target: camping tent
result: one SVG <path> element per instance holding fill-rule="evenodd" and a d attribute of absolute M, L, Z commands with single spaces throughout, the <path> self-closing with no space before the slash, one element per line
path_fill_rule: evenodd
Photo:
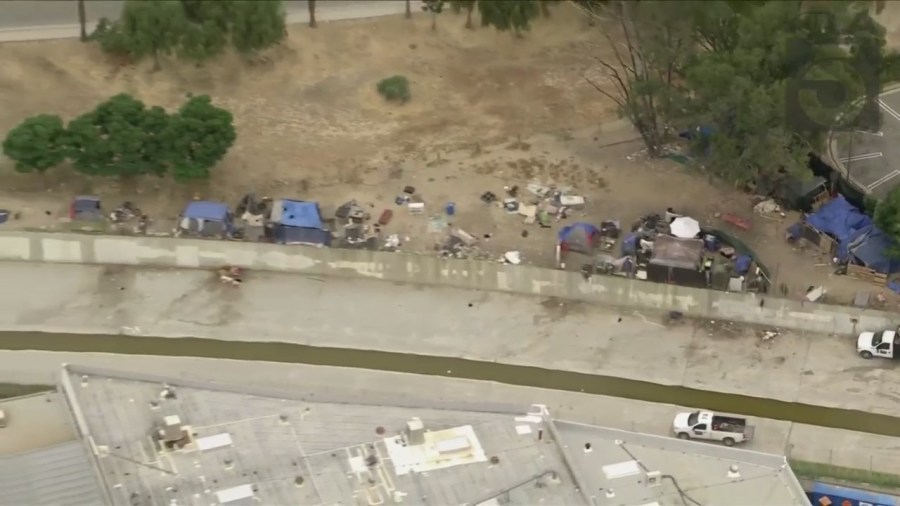
<path fill-rule="evenodd" d="M 558 234 L 558 241 L 560 249 L 564 252 L 569 251 L 577 252 L 587 254 L 593 253 L 600 237 L 600 229 L 590 223 L 578 222 L 562 228 Z"/>
<path fill-rule="evenodd" d="M 807 216 L 806 223 L 821 233 L 827 233 L 836 239 L 839 245 L 843 245 L 852 237 L 856 236 L 858 232 L 869 227 L 872 223 L 871 219 L 862 213 L 841 195 L 837 197 L 821 206 L 817 211 Z"/>
<path fill-rule="evenodd" d="M 275 225 L 275 241 L 285 244 L 306 244 L 331 246 L 331 233 L 324 226 L 319 208 L 316 202 L 299 201 L 285 199 L 274 201 L 270 219 Z"/>
<path fill-rule="evenodd" d="M 207 201 L 191 201 L 180 216 L 179 227 L 182 232 L 202 236 L 225 236 L 232 232 L 233 228 L 231 211 L 226 203 Z"/>

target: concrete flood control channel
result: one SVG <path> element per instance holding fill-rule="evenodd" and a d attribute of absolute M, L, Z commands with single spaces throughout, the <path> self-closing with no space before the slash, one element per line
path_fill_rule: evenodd
<path fill-rule="evenodd" d="M 595 394 L 649 402 L 693 406 L 718 411 L 895 437 L 900 437 L 900 419 L 884 415 L 702 390 L 613 377 L 473 360 L 355 349 L 316 347 L 289 343 L 224 341 L 196 338 L 177 339 L 142 336 L 28 333 L 0 333 L 0 349 L 15 351 L 27 350 L 209 358 L 289 363 L 354 368 L 489 381 L 513 385 Z"/>

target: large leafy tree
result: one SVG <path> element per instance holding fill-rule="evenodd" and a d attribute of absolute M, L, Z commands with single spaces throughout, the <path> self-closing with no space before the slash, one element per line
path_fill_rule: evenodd
<path fill-rule="evenodd" d="M 612 99 L 639 130 L 651 154 L 661 154 L 669 133 L 669 126 L 703 133 L 694 137 L 693 148 L 697 163 L 709 172 L 739 185 L 776 185 L 787 176 L 803 176 L 807 171 L 807 155 L 822 146 L 825 133 L 835 126 L 835 118 L 856 117 L 858 112 L 849 97 L 861 97 L 866 89 L 857 70 L 873 67 L 883 55 L 884 31 L 869 17 L 870 2 L 731 1 L 721 0 L 674 2 L 643 0 L 639 2 L 612 2 L 604 9 L 620 25 L 607 41 L 615 58 L 601 59 L 599 68 L 614 84 L 614 92 L 595 86 Z M 803 78 L 829 82 L 833 85 L 809 92 L 800 91 Z M 611 28 L 608 24 L 602 28 L 607 35 Z"/>
<path fill-rule="evenodd" d="M 540 8 L 537 0 L 481 0 L 477 4 L 481 18 L 482 26 L 492 26 L 501 31 L 512 31 L 516 36 L 520 36 L 522 32 L 530 30 L 531 22 L 540 15 Z"/>
<path fill-rule="evenodd" d="M 28 118 L 9 132 L 2 144 L 3 153 L 15 162 L 15 170 L 19 172 L 43 172 L 63 162 L 66 157 L 66 131 L 62 120 L 59 116 L 43 114 Z"/>
<path fill-rule="evenodd" d="M 209 178 L 210 169 L 223 158 L 236 139 L 236 134 L 231 113 L 212 104 L 210 97 L 204 95 L 191 98 L 172 116 L 164 134 L 167 148 L 166 159 L 170 165 L 173 176 L 178 180 L 183 181 Z"/>
<path fill-rule="evenodd" d="M 121 39 L 131 57 L 137 60 L 149 55 L 153 58 L 154 69 L 158 70 L 160 66 L 160 56 L 169 54 L 181 43 L 185 28 L 185 22 L 184 11 L 179 2 L 167 0 L 126 0 L 123 7 L 121 18 L 116 22 Z"/>
<path fill-rule="evenodd" d="M 473 25 L 472 16 L 477 0 L 451 0 L 450 3 L 451 8 L 455 13 L 466 12 L 466 17 L 465 28 L 472 29 Z"/>
<path fill-rule="evenodd" d="M 98 105 L 95 109 L 72 120 L 68 127 L 68 154 L 76 170 L 88 175 L 129 177 L 149 174 L 162 175 L 166 172 L 165 155 L 170 149 L 162 134 L 168 127 L 169 117 L 161 107 L 148 108 L 140 101 L 126 94 L 119 94 Z"/>
<path fill-rule="evenodd" d="M 874 220 L 875 224 L 884 232 L 893 239 L 893 247 L 888 250 L 888 254 L 896 258 L 900 257 L 900 187 L 894 187 L 888 194 L 875 205 Z"/>
<path fill-rule="evenodd" d="M 253 53 L 274 46 L 283 40 L 286 35 L 286 21 L 284 9 L 281 0 L 236 0 L 229 2 L 232 10 L 231 19 L 231 39 L 234 46 L 240 53 Z"/>
<path fill-rule="evenodd" d="M 181 58 L 193 61 L 204 61 L 219 55 L 230 45 L 242 53 L 251 53 L 268 48 L 282 41 L 286 34 L 283 4 L 282 0 L 230 1 L 184 0 L 126 0 L 121 19 L 115 22 L 103 19 L 92 36 L 106 52 L 117 54 L 126 53 L 136 60 L 151 55 L 158 67 L 159 55 L 174 52 Z"/>

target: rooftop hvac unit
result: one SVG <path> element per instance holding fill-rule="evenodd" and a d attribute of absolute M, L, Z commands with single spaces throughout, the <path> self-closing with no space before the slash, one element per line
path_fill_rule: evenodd
<path fill-rule="evenodd" d="M 414 418 L 407 422 L 406 434 L 407 444 L 410 445 L 421 445 L 425 443 L 425 430 L 423 422 L 418 418 Z"/>
<path fill-rule="evenodd" d="M 646 478 L 645 483 L 647 487 L 660 487 L 661 483 L 662 476 L 660 471 L 650 471 L 646 473 Z"/>

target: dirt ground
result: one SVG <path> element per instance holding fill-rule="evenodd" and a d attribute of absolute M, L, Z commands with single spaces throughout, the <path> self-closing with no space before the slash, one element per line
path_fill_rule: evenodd
<path fill-rule="evenodd" d="M 750 197 L 716 185 L 670 161 L 646 161 L 632 128 L 617 118 L 613 106 L 582 79 L 584 71 L 595 66 L 594 54 L 605 47 L 596 28 L 590 28 L 569 6 L 560 6 L 522 39 L 488 29 L 464 30 L 462 16 L 442 13 L 437 32 L 430 31 L 430 18 L 419 14 L 412 20 L 394 17 L 322 24 L 317 30 L 298 25 L 290 27 L 288 42 L 251 64 L 231 54 L 200 68 L 167 59 L 161 72 L 150 72 L 150 64 L 121 67 L 106 59 L 96 47 L 70 41 L 0 44 L 4 70 L 0 75 L 0 132 L 5 132 L 30 115 L 47 112 L 70 118 L 113 94 L 126 91 L 151 104 L 174 109 L 190 94 L 207 94 L 234 113 L 239 139 L 208 184 L 185 186 L 154 179 L 127 185 L 83 178 L 62 167 L 42 176 L 14 174 L 9 160 L 0 160 L 0 206 L 20 213 L 21 218 L 3 227 L 62 229 L 64 208 L 73 194 L 98 194 L 109 208 L 131 199 L 152 216 L 156 231 L 171 230 L 176 216 L 195 192 L 206 198 L 234 203 L 245 193 L 319 201 L 328 208 L 356 198 L 376 219 L 383 209 L 394 209 L 395 217 L 382 234 L 398 234 L 404 251 L 433 251 L 452 227 L 459 227 L 480 238 L 479 248 L 494 259 L 510 250 L 520 251 L 526 264 L 553 265 L 555 238 L 561 224 L 542 229 L 478 199 L 485 190 L 504 197 L 504 187 L 518 185 L 524 194 L 527 183 L 569 185 L 588 200 L 587 209 L 567 221 L 619 219 L 626 227 L 641 215 L 671 206 L 710 225 L 727 228 L 714 217 L 729 211 L 753 220 L 752 232 L 733 231 L 753 247 L 793 297 L 801 297 L 809 285 L 825 285 L 833 302 L 848 303 L 856 290 L 877 290 L 872 286 L 831 275 L 826 261 L 793 251 L 782 239 L 790 218 L 752 216 Z M 396 74 L 408 76 L 413 100 L 402 106 L 386 104 L 374 89 L 380 79 Z M 393 200 L 409 184 L 426 202 L 426 213 L 412 216 Z M 448 202 L 456 203 L 457 215 L 447 217 L 443 211 Z"/>

